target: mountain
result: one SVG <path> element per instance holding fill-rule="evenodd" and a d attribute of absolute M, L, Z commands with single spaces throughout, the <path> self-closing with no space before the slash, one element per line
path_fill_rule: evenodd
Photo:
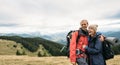
<path fill-rule="evenodd" d="M 66 44 L 66 36 L 68 32 L 60 32 L 62 33 L 57 33 L 55 34 L 42 36 L 43 38 L 57 42 L 61 43 L 62 44 Z M 120 31 L 109 31 L 105 32 L 101 32 L 104 36 L 109 37 L 115 37 L 119 39 L 120 39 Z"/>
<path fill-rule="evenodd" d="M 46 39 L 54 41 L 59 43 L 64 44 L 66 43 L 66 38 L 67 32 L 60 32 L 62 33 L 58 33 L 47 35 L 43 35 L 42 37 Z"/>
<path fill-rule="evenodd" d="M 65 31 L 67 32 L 62 32 L 51 34 L 44 34 L 44 35 L 39 32 L 25 33 L 18 34 L 14 33 L 13 33 L 6 34 L 8 33 L 4 34 L 6 33 L 1 33 L 0 36 L 15 36 L 28 37 L 39 37 L 49 40 L 60 43 L 60 44 L 64 44 L 65 46 L 66 42 L 66 36 L 69 31 Z M 102 34 L 108 37 L 115 37 L 120 39 L 120 31 L 108 31 L 106 32 L 102 32 Z"/>
<path fill-rule="evenodd" d="M 46 56 L 52 55 L 53 56 L 59 56 L 63 55 L 61 56 L 65 55 L 65 51 L 64 51 L 61 53 L 60 51 L 63 46 L 62 44 L 58 43 L 48 40 L 38 37 L 30 38 L 26 37 L 28 38 L 17 36 L 0 36 L 0 39 L 4 40 L 8 40 L 9 41 L 10 40 L 16 42 L 16 44 L 12 45 L 12 49 L 13 48 L 17 47 L 15 46 L 19 44 L 23 46 L 21 47 L 24 48 L 28 51 L 32 53 L 38 53 L 39 51 L 39 54 L 42 54 Z M 25 50 L 22 50 L 22 54 L 24 51 Z M 0 45 L 3 44 L 2 42 Z M 19 52 L 21 52 L 20 50 Z M 17 54 L 17 51 L 16 52 Z"/>
<path fill-rule="evenodd" d="M 120 39 L 120 31 L 110 31 L 106 32 L 103 32 L 103 36 L 104 35 L 108 37 L 115 37 Z"/>
<path fill-rule="evenodd" d="M 60 51 L 64 44 L 65 46 L 66 42 L 66 38 L 67 32 L 63 32 L 59 33 L 51 34 L 43 35 L 39 33 L 35 34 L 36 33 L 31 33 L 17 34 L 12 34 L 14 33 L 8 34 L 0 34 L 0 39 L 9 40 L 16 42 L 18 45 L 20 43 L 23 47 L 24 48 L 30 52 L 32 53 L 36 52 L 34 53 L 38 53 L 38 50 L 41 48 L 45 50 L 42 52 L 47 52 L 42 54 L 44 55 L 45 54 L 49 55 L 47 56 L 51 55 L 56 56 L 61 55 L 65 55 L 65 49 L 62 54 L 61 52 L 60 54 Z M 120 31 L 106 31 L 108 32 L 103 32 L 101 33 L 107 37 L 115 37 L 119 39 L 120 39 Z M 16 35 L 18 36 L 13 36 Z"/>
<path fill-rule="evenodd" d="M 41 37 L 42 36 L 40 32 L 33 32 L 29 33 L 0 33 L 0 36 L 15 36 L 28 37 Z"/>
<path fill-rule="evenodd" d="M 26 37 L 30 38 L 28 37 L 34 38 L 35 37 L 39 37 L 49 40 L 60 43 L 61 44 L 65 44 L 67 42 L 65 41 L 67 32 L 63 32 L 51 34 L 44 34 L 44 35 L 39 32 L 33 32 L 31 33 L 0 33 L 0 36 L 17 36 L 24 37 L 28 38 Z"/>

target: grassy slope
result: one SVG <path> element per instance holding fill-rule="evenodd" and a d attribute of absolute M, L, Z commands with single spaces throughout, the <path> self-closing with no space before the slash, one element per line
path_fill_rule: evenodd
<path fill-rule="evenodd" d="M 54 56 L 59 56 L 63 55 L 61 56 L 65 55 L 65 49 L 61 54 L 60 51 L 63 46 L 63 45 L 58 43 L 47 40 L 39 37 L 33 38 L 25 38 L 17 36 L 0 36 L 0 39 L 3 39 L 15 41 L 15 42 L 20 43 L 25 46 L 23 47 L 27 49 L 30 51 L 30 49 L 34 49 L 34 51 L 38 50 L 39 45 L 41 45 L 45 48 L 44 49 L 48 51 L 48 53 Z"/>
<path fill-rule="evenodd" d="M 18 44 L 18 45 L 15 43 L 17 42 L 11 41 L 1 40 L 0 38 L 0 55 L 5 55 L 3 54 L 10 55 L 15 55 L 18 48 L 19 49 L 21 49 L 19 48 L 23 46 Z M 17 45 L 17 47 L 15 48 L 12 46 L 15 45 Z"/>
<path fill-rule="evenodd" d="M 66 58 L 68 57 L 61 56 L 55 57 L 36 57 L 22 56 L 8 55 L 0 55 L 0 65 L 71 65 L 69 61 L 70 60 Z M 107 61 L 107 65 L 120 65 L 120 61 L 119 63 L 120 59 L 120 55 L 116 55 L 115 58 Z"/>
<path fill-rule="evenodd" d="M 34 53 L 29 51 L 20 44 L 13 41 L 8 40 L 4 40 L 0 39 L 0 55 L 16 55 L 16 51 L 18 50 L 23 51 L 24 50 L 27 55 L 32 56 L 37 56 L 39 50 L 40 51 L 42 52 L 40 53 L 45 53 L 49 56 L 52 54 L 49 54 L 45 48 L 41 45 L 39 47 L 38 51 L 34 52 Z M 14 47 L 15 44 L 17 47 Z"/>

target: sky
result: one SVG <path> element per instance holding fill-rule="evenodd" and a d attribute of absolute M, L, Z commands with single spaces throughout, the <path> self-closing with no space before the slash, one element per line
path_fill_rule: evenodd
<path fill-rule="evenodd" d="M 80 21 L 84 19 L 88 20 L 89 24 L 98 24 L 98 30 L 101 31 L 116 30 L 120 29 L 120 8 L 119 6 L 120 0 L 0 0 L 0 33 L 24 33 L 35 32 L 39 32 L 43 34 L 52 33 L 62 32 L 77 29 L 79 29 L 80 25 L 79 26 Z"/>

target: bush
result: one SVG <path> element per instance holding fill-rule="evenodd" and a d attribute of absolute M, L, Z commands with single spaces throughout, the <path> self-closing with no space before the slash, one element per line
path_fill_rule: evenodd
<path fill-rule="evenodd" d="M 13 45 L 14 48 L 18 47 L 16 46 L 18 45 Z"/>
<path fill-rule="evenodd" d="M 22 52 L 19 50 L 17 50 L 16 55 L 22 55 Z"/>
<path fill-rule="evenodd" d="M 27 52 L 23 51 L 22 55 L 26 55 L 26 53 Z"/>
<path fill-rule="evenodd" d="M 16 55 L 26 55 L 25 51 L 23 50 L 24 51 L 17 50 Z"/>
<path fill-rule="evenodd" d="M 112 48 L 115 54 L 116 55 L 120 54 L 120 45 L 119 45 L 112 47 Z"/>
<path fill-rule="evenodd" d="M 40 51 L 38 53 L 38 57 L 42 57 L 42 55 Z"/>

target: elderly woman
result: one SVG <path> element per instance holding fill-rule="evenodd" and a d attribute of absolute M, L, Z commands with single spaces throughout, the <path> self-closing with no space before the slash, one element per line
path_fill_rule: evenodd
<path fill-rule="evenodd" d="M 88 46 L 84 46 L 82 47 L 86 49 L 86 53 L 88 54 L 89 61 L 89 65 L 106 65 L 104 58 L 103 60 L 102 49 L 102 44 L 99 38 L 99 35 L 101 34 L 97 33 L 96 34 L 98 25 L 90 25 L 88 29 L 89 36 L 88 41 L 89 42 Z"/>

